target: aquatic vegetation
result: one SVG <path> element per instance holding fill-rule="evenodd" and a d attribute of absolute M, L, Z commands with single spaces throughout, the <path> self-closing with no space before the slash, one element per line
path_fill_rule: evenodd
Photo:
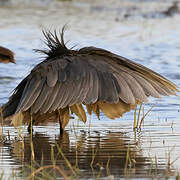
<path fill-rule="evenodd" d="M 10 152 L 15 159 L 16 163 L 23 162 L 23 165 L 18 174 L 21 177 L 27 179 L 55 179 L 61 177 L 65 179 L 82 179 L 87 176 L 87 178 L 100 179 L 106 177 L 116 178 L 116 173 L 121 174 L 119 177 L 131 178 L 132 177 L 139 177 L 138 175 L 142 170 L 146 177 L 160 177 L 160 173 L 167 177 L 175 174 L 173 167 L 174 162 L 179 158 L 171 160 L 171 153 L 174 152 L 174 148 L 167 151 L 167 162 L 163 165 L 158 162 L 158 156 L 152 157 L 150 147 L 148 157 L 144 157 L 139 150 L 138 140 L 131 141 L 127 141 L 126 133 L 116 132 L 109 132 L 107 131 L 103 137 L 91 128 L 91 133 L 88 132 L 89 126 L 85 132 L 78 130 L 83 128 L 74 124 L 69 131 L 69 133 L 65 131 L 64 134 L 50 140 L 46 135 L 37 133 L 30 135 L 24 134 L 23 127 L 17 132 L 17 137 L 13 141 L 11 136 L 7 139 L 6 143 L 10 143 L 12 147 Z M 74 138 L 72 147 L 68 134 L 71 133 Z M 3 173 L 0 174 L 3 180 Z M 18 135 L 20 131 L 22 135 Z"/>
<path fill-rule="evenodd" d="M 152 109 L 155 105 L 155 103 L 145 114 L 144 111 L 144 107 L 142 111 L 142 109 L 141 109 L 143 104 L 140 104 L 139 111 L 138 112 L 138 117 L 137 114 L 136 110 L 137 112 L 137 107 L 135 108 L 134 113 L 134 124 L 133 128 L 136 129 L 141 129 L 142 125 L 144 122 L 145 117 L 150 113 Z M 143 114 L 142 116 L 140 121 L 140 115 L 143 110 Z"/>

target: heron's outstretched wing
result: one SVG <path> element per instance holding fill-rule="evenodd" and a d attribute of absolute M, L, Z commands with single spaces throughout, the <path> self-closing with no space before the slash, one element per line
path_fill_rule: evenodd
<path fill-rule="evenodd" d="M 42 63 L 33 69 L 29 76 L 26 78 L 27 82 L 16 110 L 16 113 L 30 110 L 31 114 L 40 113 L 42 114 L 64 108 L 70 106 L 72 111 L 77 112 L 77 109 L 76 105 L 82 104 L 86 105 L 89 113 L 93 111 L 98 115 L 98 110 L 101 109 L 105 115 L 112 119 L 120 116 L 124 113 L 135 107 L 138 102 L 147 102 L 149 96 L 157 97 L 158 98 L 162 95 L 175 95 L 176 91 L 178 91 L 177 86 L 172 83 L 160 75 L 145 67 L 132 61 L 116 55 L 104 50 L 91 47 L 80 49 L 74 56 L 66 56 Z M 84 117 L 83 112 L 79 110 L 79 117 Z M 16 90 L 18 92 L 18 86 Z"/>

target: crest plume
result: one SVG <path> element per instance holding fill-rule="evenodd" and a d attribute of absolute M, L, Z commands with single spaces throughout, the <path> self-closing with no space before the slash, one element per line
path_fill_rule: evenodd
<path fill-rule="evenodd" d="M 66 29 L 66 26 L 64 26 L 61 31 L 62 32 L 57 32 L 55 29 L 53 34 L 50 30 L 45 31 L 47 30 L 42 30 L 43 34 L 45 38 L 44 42 L 48 48 L 44 49 L 45 50 L 35 49 L 36 53 L 37 52 L 47 55 L 47 59 L 51 59 L 61 56 L 70 54 L 71 51 L 66 47 L 66 43 L 64 41 L 64 33 Z M 59 34 L 60 38 L 58 36 Z"/>

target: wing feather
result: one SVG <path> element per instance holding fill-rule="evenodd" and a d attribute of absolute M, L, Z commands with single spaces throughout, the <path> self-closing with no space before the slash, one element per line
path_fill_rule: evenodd
<path fill-rule="evenodd" d="M 83 106 L 80 104 L 76 104 L 72 106 L 70 106 L 71 111 L 77 115 L 79 119 L 85 123 L 87 119 L 86 115 L 86 111 L 85 113 Z"/>
<path fill-rule="evenodd" d="M 82 61 L 84 60 L 80 57 L 82 56 L 78 57 L 79 58 L 75 57 L 77 58 L 70 57 L 72 58 L 71 64 L 70 62 L 67 70 L 71 73 L 69 73 L 69 79 L 72 80 L 79 80 L 79 79 L 84 77 L 85 75 L 86 77 L 86 72 L 88 71 L 88 67 L 86 61 Z"/>
<path fill-rule="evenodd" d="M 54 99 L 53 103 L 50 108 L 50 111 L 56 111 L 54 110 L 58 109 L 59 105 L 59 102 L 65 93 L 66 92 L 65 83 L 59 83 L 58 81 L 59 89 L 56 96 L 55 101 Z"/>
<path fill-rule="evenodd" d="M 119 100 L 118 94 L 114 83 L 113 75 L 107 72 L 107 73 L 98 72 L 99 82 L 100 83 L 99 88 L 99 100 L 102 101 L 108 102 L 111 103 L 117 103 Z"/>
<path fill-rule="evenodd" d="M 154 81 L 156 81 L 165 86 L 169 89 L 171 89 L 171 90 L 176 92 L 179 91 L 177 86 L 173 83 L 164 77 L 148 68 L 142 65 L 132 61 L 128 59 L 121 56 L 119 56 L 115 54 L 111 53 L 112 58 L 116 59 L 116 62 L 121 65 L 141 74 L 146 77 L 153 80 Z"/>
<path fill-rule="evenodd" d="M 34 113 L 37 113 L 41 108 L 45 101 L 48 96 L 48 92 L 49 92 L 51 88 L 46 84 L 48 83 L 44 83 L 44 86 L 42 88 L 39 96 L 36 100 L 32 107 L 32 110 L 30 110 Z"/>
<path fill-rule="evenodd" d="M 61 104 L 64 98 L 67 94 L 67 83 L 69 82 L 63 82 L 62 84 L 61 82 L 61 87 L 60 87 L 56 101 L 54 102 L 56 106 L 56 110 L 57 109 L 63 108 L 61 106 Z"/>
<path fill-rule="evenodd" d="M 154 96 L 152 97 L 160 98 L 160 95 L 155 89 L 147 80 L 143 78 L 137 73 L 133 73 L 133 76 L 139 84 L 140 84 L 144 91 L 147 97 L 148 96 Z"/>
<path fill-rule="evenodd" d="M 144 91 L 137 81 L 130 75 L 126 73 L 122 72 L 121 75 L 125 80 L 129 86 L 133 94 L 135 99 L 139 100 L 141 102 L 148 102 L 147 96 L 145 95 Z"/>
<path fill-rule="evenodd" d="M 81 104 L 84 100 L 86 98 L 86 94 L 88 93 L 89 86 L 88 88 L 89 77 L 89 73 L 87 73 L 87 75 L 85 77 L 81 78 L 82 79 L 78 82 L 80 83 L 79 92 L 76 98 L 74 103 L 72 104 L 76 103 L 74 104 Z"/>
<path fill-rule="evenodd" d="M 162 86 L 161 88 L 161 83 L 158 83 L 158 82 L 154 80 L 154 81 L 151 79 L 147 77 L 143 76 L 142 77 L 148 81 L 155 89 L 160 95 L 167 96 L 170 94 L 166 92 L 166 91 Z"/>
<path fill-rule="evenodd" d="M 32 95 L 28 102 L 23 108 L 24 111 L 28 110 L 34 103 L 40 94 L 40 93 L 45 81 L 45 79 L 42 79 L 40 82 L 39 86 L 37 87 L 35 91 Z"/>
<path fill-rule="evenodd" d="M 99 100 L 98 105 L 99 107 L 106 116 L 111 119 L 119 118 L 125 113 L 136 107 L 137 103 L 137 102 L 134 104 L 127 104 L 122 101 L 120 101 L 116 104 L 111 104 L 100 101 Z"/>
<path fill-rule="evenodd" d="M 58 72 L 58 81 L 63 82 L 65 82 L 67 80 L 66 73 L 64 69 L 60 69 Z"/>
<path fill-rule="evenodd" d="M 128 104 L 135 104 L 135 99 L 133 94 L 129 86 L 122 76 L 121 76 L 118 74 L 114 74 L 114 75 L 116 78 L 118 82 L 120 88 L 119 97 L 122 101 Z"/>
<path fill-rule="evenodd" d="M 72 85 L 73 89 L 74 89 L 72 94 L 71 95 L 72 98 L 69 103 L 69 106 L 71 106 L 75 104 L 77 97 L 79 94 L 81 86 L 81 83 L 79 79 L 78 81 L 76 80 L 72 82 Z"/>
<path fill-rule="evenodd" d="M 65 108 L 68 104 L 69 106 L 69 103 L 73 97 L 72 96 L 74 92 L 72 91 L 74 91 L 73 86 L 74 88 L 73 83 L 74 82 L 70 81 L 65 84 L 66 89 L 66 93 L 64 93 L 64 95 L 59 105 L 60 108 Z"/>
<path fill-rule="evenodd" d="M 36 75 L 31 78 L 29 78 L 29 79 L 24 90 L 20 100 L 20 102 L 16 110 L 16 113 L 20 112 L 18 111 L 24 110 L 24 108 L 26 105 L 30 100 L 33 95 L 38 87 L 39 87 L 41 81 L 38 75 Z"/>
<path fill-rule="evenodd" d="M 54 69 L 51 65 L 50 67 L 48 67 L 47 73 L 46 78 L 47 76 L 47 83 L 49 87 L 54 87 L 58 79 L 58 72 L 59 71 L 55 70 L 55 67 Z"/>
<path fill-rule="evenodd" d="M 49 110 L 54 101 L 54 100 L 57 96 L 57 94 L 59 90 L 59 84 L 56 84 L 55 87 L 51 88 L 53 87 L 50 88 L 49 92 L 47 92 L 48 95 L 45 101 L 40 109 L 41 113 L 44 114 L 42 113 L 47 113 Z"/>
<path fill-rule="evenodd" d="M 87 104 L 91 104 L 95 103 L 98 99 L 99 83 L 99 79 L 97 75 L 97 72 L 93 69 L 92 68 L 92 72 L 89 73 L 89 92 L 88 90 L 85 100 L 84 98 L 84 103 Z"/>
<path fill-rule="evenodd" d="M 86 105 L 89 113 L 95 112 L 98 118 L 100 114 L 99 110 L 101 109 L 105 115 L 113 119 L 113 118 L 120 117 L 124 113 L 135 107 L 138 101 L 143 102 L 147 102 L 147 96 L 159 97 L 162 95 L 167 95 L 174 94 L 178 91 L 177 86 L 172 83 L 160 75 L 145 67 L 124 58 L 103 50 L 94 48 L 85 49 L 78 51 L 82 53 L 72 55 L 67 55 L 42 62 L 41 64 L 34 68 L 29 76 L 17 108 L 16 112 L 30 110 L 32 114 L 39 112 L 44 113 L 50 112 L 59 109 L 64 109 L 64 125 L 69 121 L 69 107 L 71 110 L 76 107 L 76 113 L 84 122 L 86 118 L 83 110 L 80 104 Z"/>

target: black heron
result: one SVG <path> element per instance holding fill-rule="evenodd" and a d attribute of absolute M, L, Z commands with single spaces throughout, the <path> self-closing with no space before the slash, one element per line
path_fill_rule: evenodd
<path fill-rule="evenodd" d="M 48 48 L 44 50 L 36 50 L 46 55 L 45 60 L 35 66 L 27 77 L 21 81 L 19 85 L 15 89 L 9 100 L 2 108 L 3 118 L 6 118 L 11 116 L 18 117 L 21 113 L 24 116 L 28 115 L 32 118 L 24 118 L 26 122 L 36 124 L 43 119 L 51 117 L 55 112 L 58 116 L 61 133 L 70 120 L 70 113 L 75 113 L 82 122 L 86 122 L 86 112 L 83 110 L 85 105 L 89 114 L 94 112 L 98 118 L 101 110 L 104 114 L 104 115 L 111 119 L 118 118 L 128 111 L 135 108 L 137 104 L 148 101 L 149 96 L 159 98 L 162 96 L 175 95 L 179 91 L 177 86 L 159 74 L 139 64 L 121 56 L 114 54 L 109 51 L 100 48 L 92 47 L 85 47 L 78 50 L 68 49 L 64 41 L 64 27 L 58 39 L 56 31 L 53 33 L 49 31 L 44 33 L 44 34 Z M 27 129 L 30 131 L 30 124 Z"/>
<path fill-rule="evenodd" d="M 12 51 L 4 47 L 0 46 L 0 63 L 15 63 L 14 54 Z"/>

